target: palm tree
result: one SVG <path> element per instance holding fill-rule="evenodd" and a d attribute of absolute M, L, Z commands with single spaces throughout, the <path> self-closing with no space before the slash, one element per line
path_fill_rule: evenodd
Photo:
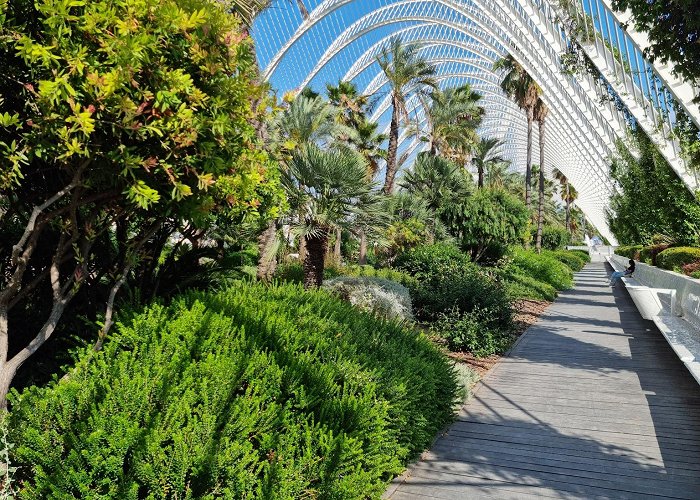
<path fill-rule="evenodd" d="M 309 18 L 309 13 L 305 6 L 303 2 L 303 0 L 296 0 L 297 7 L 301 15 L 304 20 L 308 20 Z M 291 2 L 292 4 L 292 0 L 288 0 Z"/>
<path fill-rule="evenodd" d="M 353 82 L 340 80 L 336 86 L 329 84 L 326 85 L 329 102 L 340 110 L 338 118 L 345 125 L 353 127 L 366 119 L 366 109 L 368 105 L 369 96 L 360 94 Z"/>
<path fill-rule="evenodd" d="M 468 84 L 462 86 L 449 88 L 444 90 L 436 89 L 430 93 L 430 104 L 426 106 L 426 115 L 429 126 L 429 136 L 422 139 L 430 143 L 430 153 L 435 154 L 440 153 L 454 159 L 456 149 L 464 149 L 471 150 L 478 140 L 476 130 L 480 124 L 484 113 L 484 108 L 478 104 L 482 95 L 472 90 Z"/>
<path fill-rule="evenodd" d="M 566 175 L 558 169 L 554 167 L 553 172 L 554 178 L 559 182 L 561 187 L 560 194 L 562 200 L 565 204 L 566 220 L 565 218 L 566 229 L 573 235 L 573 222 L 571 215 L 571 204 L 577 199 L 578 195 L 577 191 L 570 183 Z"/>
<path fill-rule="evenodd" d="M 488 187 L 502 189 L 513 195 L 522 196 L 523 188 L 523 175 L 514 171 L 509 171 L 511 163 L 505 160 L 504 161 L 496 162 L 486 165 L 486 171 L 485 180 Z"/>
<path fill-rule="evenodd" d="M 541 253 L 541 245 L 544 220 L 545 187 L 544 158 L 545 132 L 545 123 L 549 110 L 542 100 L 538 99 L 534 112 L 534 119 L 538 122 L 539 135 L 539 153 L 540 157 L 539 180 L 539 194 L 537 225 L 536 248 L 537 252 Z"/>
<path fill-rule="evenodd" d="M 377 60 L 389 83 L 392 103 L 392 115 L 390 128 L 385 182 L 383 188 L 384 194 L 390 194 L 393 190 L 395 177 L 397 169 L 397 154 L 400 122 L 407 120 L 406 97 L 411 92 L 423 92 L 425 87 L 436 88 L 436 82 L 434 78 L 437 69 L 418 53 L 420 48 L 416 44 L 404 46 L 400 37 L 394 37 L 381 50 Z"/>
<path fill-rule="evenodd" d="M 427 152 L 418 154 L 412 170 L 406 172 L 402 179 L 401 184 L 407 191 L 424 200 L 431 210 L 437 211 L 452 199 L 465 197 L 471 190 L 471 180 L 465 175 L 465 171 L 457 164 L 443 157 L 433 155 Z"/>
<path fill-rule="evenodd" d="M 478 172 L 478 179 L 477 188 L 483 188 L 484 184 L 484 176 L 485 172 L 491 165 L 504 162 L 504 159 L 500 156 L 496 154 L 496 150 L 504 143 L 502 141 L 496 138 L 481 138 L 474 149 L 475 153 L 472 162 L 476 167 Z"/>
<path fill-rule="evenodd" d="M 324 259 L 327 250 L 329 237 L 336 229 L 351 226 L 354 215 L 361 211 L 362 205 L 372 205 L 376 198 L 372 191 L 373 185 L 366 177 L 366 166 L 362 156 L 346 147 L 335 147 L 325 151 L 314 144 L 308 144 L 296 150 L 288 167 L 282 177 L 283 185 L 287 193 L 290 205 L 300 216 L 289 221 L 294 231 L 306 240 L 306 255 L 303 263 L 305 288 L 319 287 L 323 281 Z"/>
<path fill-rule="evenodd" d="M 510 54 L 504 58 L 501 58 L 494 63 L 493 69 L 496 71 L 501 70 L 506 71 L 500 86 L 508 96 L 516 102 L 518 106 L 526 112 L 527 122 L 527 158 L 525 180 L 525 199 L 526 205 L 530 210 L 531 204 L 531 187 L 532 125 L 534 118 L 534 110 L 542 90 L 518 62 Z"/>
<path fill-rule="evenodd" d="M 308 144 L 330 144 L 336 136 L 346 133 L 347 128 L 337 122 L 336 117 L 338 111 L 320 96 L 310 97 L 301 95 L 289 103 L 288 107 L 274 119 L 269 130 L 270 136 L 268 148 L 282 160 L 281 169 L 285 168 L 284 164 L 290 161 L 294 151 Z M 257 272 L 257 278 L 268 282 L 272 277 L 275 271 L 277 263 L 277 249 L 279 245 L 277 234 L 279 225 L 278 221 L 271 221 L 258 238 L 259 258 Z M 299 248 L 300 258 L 304 258 L 305 250 L 305 240 L 300 238 Z"/>

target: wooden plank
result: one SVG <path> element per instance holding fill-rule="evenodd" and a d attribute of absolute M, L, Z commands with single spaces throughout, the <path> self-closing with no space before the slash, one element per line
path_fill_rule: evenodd
<path fill-rule="evenodd" d="M 474 398 L 462 408 L 456 422 L 436 442 L 431 451 L 409 469 L 402 482 L 388 491 L 391 499 L 534 498 L 700 498 L 700 389 L 651 322 L 641 319 L 625 290 L 610 291 L 603 263 L 590 264 L 576 275 L 576 288 L 562 294 L 533 327 L 528 330 L 509 357 L 503 360 L 481 383 Z"/>

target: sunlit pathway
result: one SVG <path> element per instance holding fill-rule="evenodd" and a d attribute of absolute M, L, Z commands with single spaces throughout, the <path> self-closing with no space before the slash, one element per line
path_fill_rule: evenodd
<path fill-rule="evenodd" d="M 651 322 L 642 319 L 623 287 L 610 291 L 603 263 L 592 263 L 576 276 L 576 288 L 562 294 L 537 323 L 526 332 L 509 357 L 503 360 L 479 385 L 475 396 L 461 411 L 457 422 L 436 442 L 430 451 L 388 490 L 386 497 L 396 500 L 412 498 L 466 499 L 483 498 L 700 498 L 700 389 Z"/>

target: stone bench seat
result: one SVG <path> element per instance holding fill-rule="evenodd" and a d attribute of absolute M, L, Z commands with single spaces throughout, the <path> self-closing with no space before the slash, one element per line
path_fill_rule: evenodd
<path fill-rule="evenodd" d="M 682 290 L 682 298 L 679 309 L 676 299 L 680 290 L 665 288 L 655 288 L 646 285 L 632 275 L 621 279 L 643 318 L 652 320 L 678 357 L 700 385 L 700 296 L 686 290 Z M 620 256 L 612 256 L 607 259 L 612 268 L 617 271 L 623 270 Z"/>

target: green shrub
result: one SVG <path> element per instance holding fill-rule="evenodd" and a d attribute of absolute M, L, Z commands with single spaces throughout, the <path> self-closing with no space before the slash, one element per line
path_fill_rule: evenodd
<path fill-rule="evenodd" d="M 662 244 L 657 244 L 644 247 L 639 251 L 639 261 L 655 266 L 657 265 L 656 259 L 658 254 L 670 247 L 669 244 L 664 243 Z"/>
<path fill-rule="evenodd" d="M 514 336 L 511 330 L 505 330 L 501 328 L 494 328 L 491 324 L 489 311 L 480 308 L 476 308 L 465 314 L 457 310 L 450 311 L 442 315 L 433 325 L 433 329 L 448 342 L 449 347 L 453 350 L 468 351 L 477 357 L 484 357 L 505 352 L 513 342 Z"/>
<path fill-rule="evenodd" d="M 577 254 L 570 251 L 564 250 L 558 250 L 556 251 L 543 251 L 542 254 L 549 255 L 563 263 L 567 265 L 572 271 L 576 272 L 581 270 L 585 265 L 587 261 L 586 261 Z"/>
<path fill-rule="evenodd" d="M 513 300 L 525 299 L 536 300 L 553 301 L 557 296 L 557 290 L 550 284 L 537 280 L 520 269 L 514 266 L 509 266 L 501 271 L 502 279 L 508 295 Z"/>
<path fill-rule="evenodd" d="M 700 261 L 700 248 L 694 247 L 673 247 L 671 248 L 667 248 L 656 255 L 656 262 L 658 267 L 669 270 L 679 270 L 685 265 Z"/>
<path fill-rule="evenodd" d="M 425 321 L 435 320 L 441 315 L 456 308 L 462 312 L 469 312 L 477 308 L 482 308 L 492 313 L 492 321 L 496 324 L 507 329 L 511 324 L 512 313 L 511 304 L 501 283 L 497 281 L 492 274 L 472 262 L 461 266 L 446 264 L 434 269 L 432 273 L 422 275 L 417 285 L 411 291 L 415 313 L 418 318 Z"/>
<path fill-rule="evenodd" d="M 547 225 L 543 226 L 542 239 L 542 248 L 549 250 L 560 250 L 570 243 L 571 237 L 570 233 L 565 228 L 557 226 Z M 536 227 L 531 229 L 532 235 L 532 240 L 535 241 L 536 235 Z"/>
<path fill-rule="evenodd" d="M 399 283 L 407 287 L 411 287 L 416 283 L 416 279 L 409 274 L 395 269 L 387 268 L 377 268 L 367 265 L 348 265 L 337 270 L 340 276 L 368 277 L 381 278 Z"/>
<path fill-rule="evenodd" d="M 642 245 L 635 245 L 631 246 L 620 246 L 615 249 L 615 254 L 631 259 L 636 260 L 640 260 L 639 254 L 644 246 Z"/>
<path fill-rule="evenodd" d="M 589 263 L 591 260 L 589 252 L 582 250 L 568 250 L 568 252 L 572 253 L 580 257 L 585 263 Z"/>
<path fill-rule="evenodd" d="M 569 267 L 547 253 L 539 254 L 532 251 L 527 251 L 518 249 L 514 253 L 511 265 L 516 267 L 523 271 L 523 273 L 532 277 L 542 282 L 549 284 L 558 290 L 563 290 L 573 286 L 573 273 Z"/>
<path fill-rule="evenodd" d="M 298 285 L 272 286 L 245 284 L 215 293 L 191 293 L 165 306 L 154 304 L 119 327 L 100 353 L 83 352 L 67 379 L 12 395 L 11 441 L 17 444 L 12 453 L 23 498 L 299 498 L 311 495 L 326 499 L 379 498 L 387 480 L 429 444 L 437 431 L 450 421 L 458 387 L 451 364 L 424 336 L 397 323 L 374 318 L 323 292 L 306 292 Z"/>
<path fill-rule="evenodd" d="M 471 265 L 471 259 L 455 246 L 442 243 L 420 246 L 398 256 L 395 261 L 394 266 L 420 279 L 420 275 L 429 275 L 437 270 L 441 270 L 446 265 L 457 266 L 455 267 Z"/>
<path fill-rule="evenodd" d="M 372 277 L 340 276 L 323 281 L 323 288 L 328 290 L 337 295 L 342 299 L 363 310 L 384 318 L 391 319 L 405 320 L 409 321 L 413 319 L 411 300 L 409 290 L 399 283 L 382 278 Z"/>

